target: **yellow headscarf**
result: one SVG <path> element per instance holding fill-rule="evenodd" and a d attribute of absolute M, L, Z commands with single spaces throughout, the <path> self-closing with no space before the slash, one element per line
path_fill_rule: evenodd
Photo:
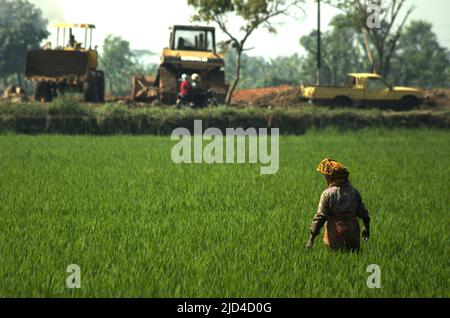
<path fill-rule="evenodd" d="M 322 174 L 328 176 L 330 176 L 337 179 L 347 179 L 349 175 L 349 172 L 345 166 L 341 163 L 335 160 L 328 158 L 322 161 L 317 168 L 317 171 Z"/>

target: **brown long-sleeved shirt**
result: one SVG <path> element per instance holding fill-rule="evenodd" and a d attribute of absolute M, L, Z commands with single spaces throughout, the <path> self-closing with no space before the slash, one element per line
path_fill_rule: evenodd
<path fill-rule="evenodd" d="M 341 213 L 355 212 L 355 216 L 363 220 L 366 227 L 369 227 L 370 221 L 369 213 L 364 204 L 361 196 L 358 190 L 353 187 L 350 182 L 348 182 L 340 186 L 332 186 L 328 188 L 322 193 L 317 211 L 312 223 L 310 230 L 312 235 L 317 236 L 325 222 L 332 216 Z"/>

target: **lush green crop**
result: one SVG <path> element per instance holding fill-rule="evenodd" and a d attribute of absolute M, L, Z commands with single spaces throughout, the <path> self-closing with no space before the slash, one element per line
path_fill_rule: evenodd
<path fill-rule="evenodd" d="M 167 137 L 81 137 L 0 135 L 0 296 L 83 297 L 87 296 L 176 297 L 409 297 L 450 297 L 449 242 L 450 184 L 449 180 L 450 136 L 446 131 L 388 130 L 368 130 L 354 133 L 312 132 L 300 137 L 281 137 L 280 171 L 274 176 L 261 176 L 257 165 L 174 165 L 169 154 L 174 143 Z M 304 251 L 309 226 L 325 183 L 315 171 L 318 161 L 329 156 L 341 160 L 349 167 L 353 184 L 360 190 L 373 219 L 373 236 L 359 255 L 328 252 L 319 238 L 311 254 Z M 368 289 L 366 267 L 378 263 L 382 272 L 382 289 Z M 81 289 L 66 288 L 67 267 L 71 263 L 81 267 Z"/>

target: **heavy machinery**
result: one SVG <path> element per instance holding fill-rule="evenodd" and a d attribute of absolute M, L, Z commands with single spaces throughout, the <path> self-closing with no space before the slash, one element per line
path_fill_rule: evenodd
<path fill-rule="evenodd" d="M 224 55 L 217 53 L 216 48 L 215 28 L 202 26 L 190 26 L 176 25 L 171 28 L 170 41 L 169 47 L 163 49 L 160 64 L 155 75 L 142 75 L 133 77 L 132 99 L 146 102 L 154 100 L 159 100 L 164 104 L 175 104 L 180 86 L 180 79 L 182 74 L 191 75 L 195 73 L 200 75 L 202 89 L 211 91 L 215 99 L 220 102 L 226 99 L 227 86 L 225 82 L 224 61 Z"/>
<path fill-rule="evenodd" d="M 35 83 L 35 100 L 39 101 L 50 102 L 56 96 L 62 95 L 66 92 L 83 93 L 85 102 L 99 103 L 104 102 L 105 80 L 104 73 L 97 69 L 98 65 L 98 53 L 96 48 L 92 48 L 92 37 L 95 26 L 91 24 L 57 24 L 55 27 L 57 32 L 56 41 L 56 46 L 54 49 L 49 41 L 43 48 L 27 51 L 25 74 L 26 79 Z M 74 31 L 76 30 L 84 34 L 84 42 L 76 42 Z M 66 44 L 66 34 L 68 37 Z"/>

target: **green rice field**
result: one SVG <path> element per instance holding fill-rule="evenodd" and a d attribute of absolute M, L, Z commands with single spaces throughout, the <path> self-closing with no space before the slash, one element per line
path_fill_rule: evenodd
<path fill-rule="evenodd" d="M 301 136 L 280 136 L 280 169 L 276 175 L 260 175 L 260 165 L 244 164 L 208 165 L 175 165 L 171 159 L 171 149 L 176 144 L 167 137 L 136 137 L 48 136 L 0 135 L 0 297 L 450 297 L 450 133 L 445 130 L 391 130 L 369 129 L 355 132 L 313 131 Z M 372 218 L 372 235 L 360 254 L 330 253 L 318 237 L 312 253 L 304 251 L 310 224 L 322 192 L 326 186 L 324 179 L 315 170 L 318 163 L 327 156 L 345 162 L 350 171 L 352 183 L 361 193 Z M 69 289 L 66 285 L 69 264 L 78 264 L 81 270 L 81 289 Z M 377 264 L 381 269 L 381 289 L 367 288 L 367 266 Z"/>

